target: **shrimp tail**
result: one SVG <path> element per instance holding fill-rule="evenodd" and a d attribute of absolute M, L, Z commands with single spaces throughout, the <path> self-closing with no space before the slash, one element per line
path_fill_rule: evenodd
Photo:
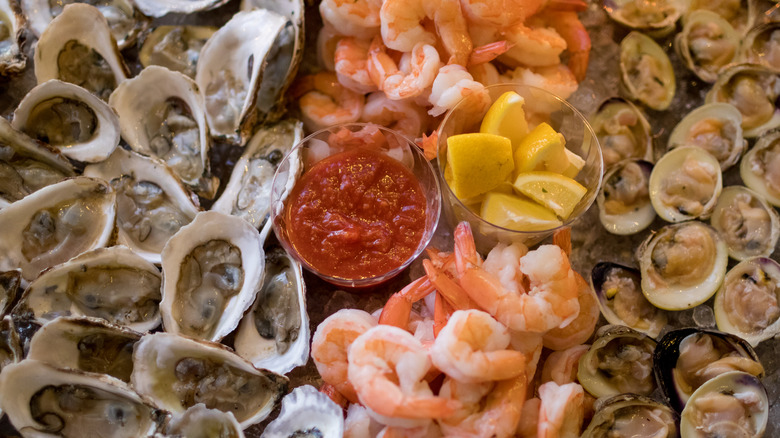
<path fill-rule="evenodd" d="M 425 157 L 430 161 L 437 157 L 438 149 L 438 131 L 433 131 L 430 135 L 422 134 L 422 138 L 416 141 L 417 146 L 422 150 Z"/>
<path fill-rule="evenodd" d="M 347 398 L 343 395 L 332 385 L 327 383 L 323 383 L 319 390 L 319 392 L 324 394 L 335 403 L 343 409 L 346 410 L 350 402 Z"/>
<path fill-rule="evenodd" d="M 427 276 L 423 276 L 412 282 L 400 291 L 392 295 L 383 308 L 379 320 L 379 324 L 391 325 L 406 330 L 408 325 L 413 303 L 417 302 L 429 294 L 435 291 L 433 284 L 430 282 Z"/>
<path fill-rule="evenodd" d="M 565 253 L 567 257 L 570 257 L 572 252 L 571 233 L 571 227 L 567 226 L 559 229 L 554 232 L 553 237 L 553 244 L 559 247 Z"/>
<path fill-rule="evenodd" d="M 471 67 L 492 61 L 496 58 L 509 50 L 514 45 L 505 40 L 501 40 L 480 46 L 473 49 L 469 57 L 468 66 Z"/>
<path fill-rule="evenodd" d="M 445 300 L 441 293 L 437 291 L 435 296 L 434 309 L 434 337 L 438 336 L 439 332 L 445 327 L 454 310 L 450 304 Z"/>
<path fill-rule="evenodd" d="M 566 42 L 569 57 L 568 66 L 578 82 L 581 82 L 586 76 L 591 46 L 591 39 L 585 27 L 579 19 L 576 12 L 556 12 L 549 13 L 551 19 L 550 23 L 553 27 Z"/>
<path fill-rule="evenodd" d="M 556 11 L 573 11 L 578 12 L 585 11 L 588 7 L 588 3 L 584 0 L 549 0 L 549 2 L 546 6 L 546 9 Z"/>
<path fill-rule="evenodd" d="M 426 259 L 422 262 L 427 276 L 434 285 L 436 289 L 449 303 L 454 310 L 463 310 L 479 308 L 475 302 L 464 289 L 454 280 L 450 278 L 443 272 L 436 268 L 431 261 Z"/>
<path fill-rule="evenodd" d="M 454 232 L 454 239 L 456 268 L 459 274 L 461 274 L 471 267 L 480 267 L 483 261 L 477 251 L 471 228 L 468 222 L 463 221 L 458 224 Z"/>

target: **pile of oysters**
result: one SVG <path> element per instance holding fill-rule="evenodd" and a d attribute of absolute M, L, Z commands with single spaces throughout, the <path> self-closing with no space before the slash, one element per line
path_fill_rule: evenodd
<path fill-rule="evenodd" d="M 213 9 L 225 2 L 217 0 L 126 1 L 88 3 L 0 0 L 0 84 L 24 83 L 20 75 L 34 76 L 36 82 L 7 119 L 0 118 L 0 226 L 5 232 L 0 244 L 0 409 L 22 436 L 243 436 L 243 430 L 266 419 L 289 389 L 286 374 L 309 359 L 309 326 L 301 268 L 273 239 L 269 221 L 270 187 L 279 161 L 302 138 L 302 123 L 284 116 L 284 96 L 301 62 L 303 43 L 303 3 L 295 0 L 249 0 L 221 27 L 156 25 L 155 17 Z M 209 167 L 210 148 L 216 141 L 243 150 L 231 175 L 222 184 Z M 123 53 L 130 52 L 143 68 L 132 78 Z M 300 391 L 295 400 L 320 400 L 309 391 Z"/>

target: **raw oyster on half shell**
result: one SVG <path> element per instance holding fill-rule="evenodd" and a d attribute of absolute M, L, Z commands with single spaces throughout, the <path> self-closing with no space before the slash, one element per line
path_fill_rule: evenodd
<path fill-rule="evenodd" d="M 228 0 L 167 0 L 163 1 L 155 0 L 133 0 L 136 6 L 146 15 L 152 17 L 161 17 L 169 13 L 188 14 L 200 11 L 211 10 L 225 4 Z"/>
<path fill-rule="evenodd" d="M 17 0 L 0 0 L 0 76 L 4 76 L 18 73 L 22 71 L 26 65 L 26 56 L 21 46 L 25 42 L 24 31 L 26 20 L 18 4 Z"/>
<path fill-rule="evenodd" d="M 190 407 L 182 414 L 174 418 L 166 427 L 166 436 L 189 438 L 244 438 L 243 430 L 233 415 L 231 411 L 226 412 L 215 409 L 209 409 L 202 402 Z"/>
<path fill-rule="evenodd" d="M 155 64 L 186 75 L 192 79 L 195 77 L 196 67 L 202 47 L 211 36 L 216 32 L 217 28 L 210 26 L 180 25 L 163 25 L 156 28 L 146 37 L 138 55 L 139 60 L 145 68 Z"/>
<path fill-rule="evenodd" d="M 320 392 L 311 385 L 305 385 L 296 388 L 282 399 L 282 407 L 279 416 L 267 426 L 260 438 L 287 438 L 293 436 L 314 436 L 324 438 L 341 438 L 344 433 L 344 423 L 342 409 L 326 395 Z"/>

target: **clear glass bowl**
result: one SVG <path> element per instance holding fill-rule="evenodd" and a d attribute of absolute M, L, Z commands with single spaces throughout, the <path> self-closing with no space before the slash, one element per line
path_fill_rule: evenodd
<path fill-rule="evenodd" d="M 454 193 L 445 180 L 444 173 L 447 163 L 447 140 L 449 136 L 465 133 L 479 132 L 480 124 L 490 106 L 484 106 L 483 110 L 474 109 L 480 107 L 465 99 L 460 102 L 447 113 L 438 130 L 438 170 L 441 183 L 444 205 L 444 215 L 450 226 L 454 227 L 458 222 L 467 221 L 471 226 L 478 250 L 483 253 L 489 252 L 498 242 L 512 243 L 516 242 L 531 246 L 540 242 L 556 230 L 573 224 L 593 203 L 599 191 L 603 173 L 602 153 L 597 137 L 585 117 L 569 103 L 548 91 L 535 87 L 509 83 L 487 86 L 491 104 L 507 91 L 514 91 L 524 98 L 525 117 L 530 129 L 542 122 L 546 122 L 565 137 L 567 149 L 583 158 L 586 164 L 574 179 L 587 188 L 587 192 L 561 226 L 541 231 L 518 231 L 498 226 L 483 219 L 460 200 Z"/>
<path fill-rule="evenodd" d="M 330 127 L 313 133 L 296 145 L 280 163 L 272 184 L 271 201 L 271 218 L 274 231 L 282 246 L 308 270 L 326 281 L 342 287 L 357 288 L 375 286 L 390 279 L 404 270 L 428 245 L 438 224 L 441 208 L 441 192 L 434 168 L 425 158 L 421 150 L 414 144 L 401 134 L 389 129 L 379 126 L 360 123 L 350 123 Z M 364 147 L 363 142 L 350 134 L 358 132 L 368 126 L 375 126 L 378 130 L 370 141 L 372 149 L 378 143 L 384 143 L 378 150 L 382 153 L 398 161 L 412 173 L 420 184 L 426 202 L 425 221 L 419 242 L 409 257 L 398 266 L 378 275 L 349 277 L 321 272 L 302 256 L 290 239 L 292 227 L 286 211 L 287 202 L 297 181 L 318 163 L 327 158 L 355 147 Z M 345 141 L 328 141 L 336 133 L 344 134 Z"/>

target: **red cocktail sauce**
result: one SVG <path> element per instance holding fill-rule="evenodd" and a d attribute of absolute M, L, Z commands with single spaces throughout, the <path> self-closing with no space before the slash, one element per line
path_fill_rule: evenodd
<path fill-rule="evenodd" d="M 287 238 L 302 258 L 316 270 L 325 275 L 347 279 L 360 279 L 381 275 L 400 266 L 415 252 L 422 238 L 426 220 L 426 199 L 421 186 L 412 172 L 399 162 L 373 149 L 358 147 L 331 156 L 317 163 L 299 179 L 290 195 L 285 211 L 286 221 L 290 226 Z"/>

